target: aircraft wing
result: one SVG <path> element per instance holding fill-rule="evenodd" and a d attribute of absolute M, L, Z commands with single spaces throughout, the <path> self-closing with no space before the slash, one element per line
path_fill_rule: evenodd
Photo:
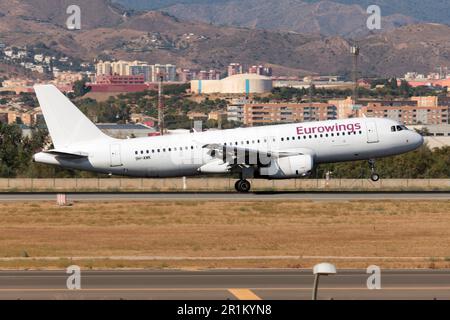
<path fill-rule="evenodd" d="M 312 155 L 313 151 L 305 148 L 290 150 L 272 150 L 249 148 L 238 146 L 226 146 L 222 144 L 212 144 L 204 144 L 202 147 L 210 150 L 209 154 L 213 157 L 223 160 L 225 162 L 241 165 L 247 164 L 268 165 L 271 159 L 274 159 L 305 154 Z M 254 159 L 254 163 L 248 163 L 250 159 Z"/>

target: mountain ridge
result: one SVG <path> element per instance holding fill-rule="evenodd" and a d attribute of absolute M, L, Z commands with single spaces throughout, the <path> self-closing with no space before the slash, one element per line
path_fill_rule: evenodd
<path fill-rule="evenodd" d="M 243 1 L 229 0 L 113 0 L 127 8 L 141 10 L 149 9 L 166 11 L 181 19 L 192 20 L 235 26 L 251 27 L 252 23 L 247 20 L 258 20 L 259 24 L 254 26 L 265 29 L 304 32 L 309 31 L 304 27 L 299 29 L 298 17 L 283 19 L 270 19 L 274 12 L 279 12 L 279 16 L 288 17 L 294 14 L 307 18 L 307 20 L 325 23 L 321 18 L 324 12 L 317 12 L 312 9 L 328 2 L 329 9 L 326 13 L 327 17 L 333 20 L 339 20 L 348 25 L 351 21 L 348 17 L 347 11 L 353 13 L 352 18 L 358 20 L 357 29 L 362 29 L 357 32 L 349 33 L 346 27 L 342 30 L 337 22 L 332 28 L 324 29 L 321 33 L 329 35 L 350 35 L 361 34 L 364 28 L 361 18 L 367 18 L 366 10 L 371 4 L 380 6 L 386 32 L 393 27 L 421 22 L 431 22 L 449 24 L 450 20 L 449 9 L 449 4 L 447 0 L 431 0 L 427 1 L 417 0 L 327 0 L 260 0 L 256 1 L 250 0 Z M 299 8 L 312 8 L 304 15 Z M 293 28 L 285 28 L 292 24 Z M 341 17 L 340 11 L 345 12 Z M 304 25 L 309 25 L 305 21 Z"/>
<path fill-rule="evenodd" d="M 97 8 L 95 12 L 82 18 L 82 30 L 70 31 L 63 27 L 66 16 L 63 6 L 69 2 L 54 3 L 55 8 L 48 6 L 41 6 L 37 12 L 27 13 L 30 7 L 41 0 L 0 0 L 0 12 L 8 13 L 0 17 L 0 41 L 8 45 L 21 46 L 42 43 L 67 55 L 91 61 L 97 58 L 112 59 L 143 60 L 152 63 L 173 63 L 185 68 L 213 68 L 224 70 L 229 63 L 240 62 L 247 66 L 255 64 L 265 64 L 272 65 L 276 74 L 300 75 L 317 74 L 349 74 L 352 67 L 352 59 L 350 53 L 351 41 L 339 36 L 325 36 L 317 34 L 301 34 L 297 33 L 211 25 L 211 24 L 180 20 L 164 13 L 156 11 L 128 14 L 120 9 L 110 5 L 110 1 L 102 0 L 80 1 L 82 12 L 88 8 Z M 360 38 L 361 54 L 360 62 L 361 74 L 365 76 L 399 76 L 408 71 L 431 72 L 439 65 L 450 66 L 450 27 L 446 25 L 432 24 L 416 24 L 404 26 L 384 33 L 376 32 Z M 55 10 L 65 13 L 60 17 L 54 15 Z M 11 8 L 11 1 L 17 5 Z"/>

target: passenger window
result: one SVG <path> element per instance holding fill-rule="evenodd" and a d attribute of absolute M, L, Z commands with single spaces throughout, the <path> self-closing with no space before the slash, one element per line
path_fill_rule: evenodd
<path fill-rule="evenodd" d="M 284 141 L 284 138 L 281 138 L 281 141 Z"/>
<path fill-rule="evenodd" d="M 138 155 L 138 151 L 135 151 L 135 154 Z"/>
<path fill-rule="evenodd" d="M 149 150 L 146 150 L 146 153 L 149 154 Z"/>
<path fill-rule="evenodd" d="M 391 127 L 391 132 L 395 132 L 396 131 L 396 127 L 394 126 Z"/>
<path fill-rule="evenodd" d="M 141 149 L 141 154 L 143 154 L 144 153 Z"/>

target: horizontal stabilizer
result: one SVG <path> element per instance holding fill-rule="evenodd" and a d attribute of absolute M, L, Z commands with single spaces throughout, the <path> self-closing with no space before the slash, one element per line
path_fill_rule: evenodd
<path fill-rule="evenodd" d="M 87 158 L 88 156 L 88 154 L 83 152 L 70 152 L 55 150 L 47 150 L 49 151 L 44 151 L 44 153 L 60 156 L 68 158 Z"/>

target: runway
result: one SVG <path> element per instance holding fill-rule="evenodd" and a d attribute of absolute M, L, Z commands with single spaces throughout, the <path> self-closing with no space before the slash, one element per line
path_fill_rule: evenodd
<path fill-rule="evenodd" d="M 134 299 L 145 300 L 149 299 L 186 300 L 200 299 L 205 300 L 245 300 L 249 299 L 274 300 L 280 299 L 297 300 L 307 300 L 311 298 L 313 279 L 311 270 L 295 270 L 250 269 L 242 270 L 182 271 L 178 270 L 144 271 L 81 271 L 81 290 L 68 290 L 65 284 L 69 275 L 62 271 L 0 271 L 0 299 Z M 338 275 L 321 277 L 318 297 L 325 300 L 336 299 L 450 299 L 450 270 L 390 270 L 381 272 L 381 290 L 368 290 L 366 284 L 369 274 L 364 270 L 338 270 Z"/>
<path fill-rule="evenodd" d="M 245 194 L 231 192 L 229 193 L 67 193 L 68 201 L 136 201 L 179 200 L 207 200 L 236 201 L 263 200 L 303 200 L 326 201 L 372 200 L 450 200 L 450 192 L 420 192 L 416 193 L 388 192 L 297 192 L 282 192 L 278 193 L 268 192 L 249 193 Z M 56 199 L 56 193 L 0 193 L 0 201 L 52 201 Z"/>

